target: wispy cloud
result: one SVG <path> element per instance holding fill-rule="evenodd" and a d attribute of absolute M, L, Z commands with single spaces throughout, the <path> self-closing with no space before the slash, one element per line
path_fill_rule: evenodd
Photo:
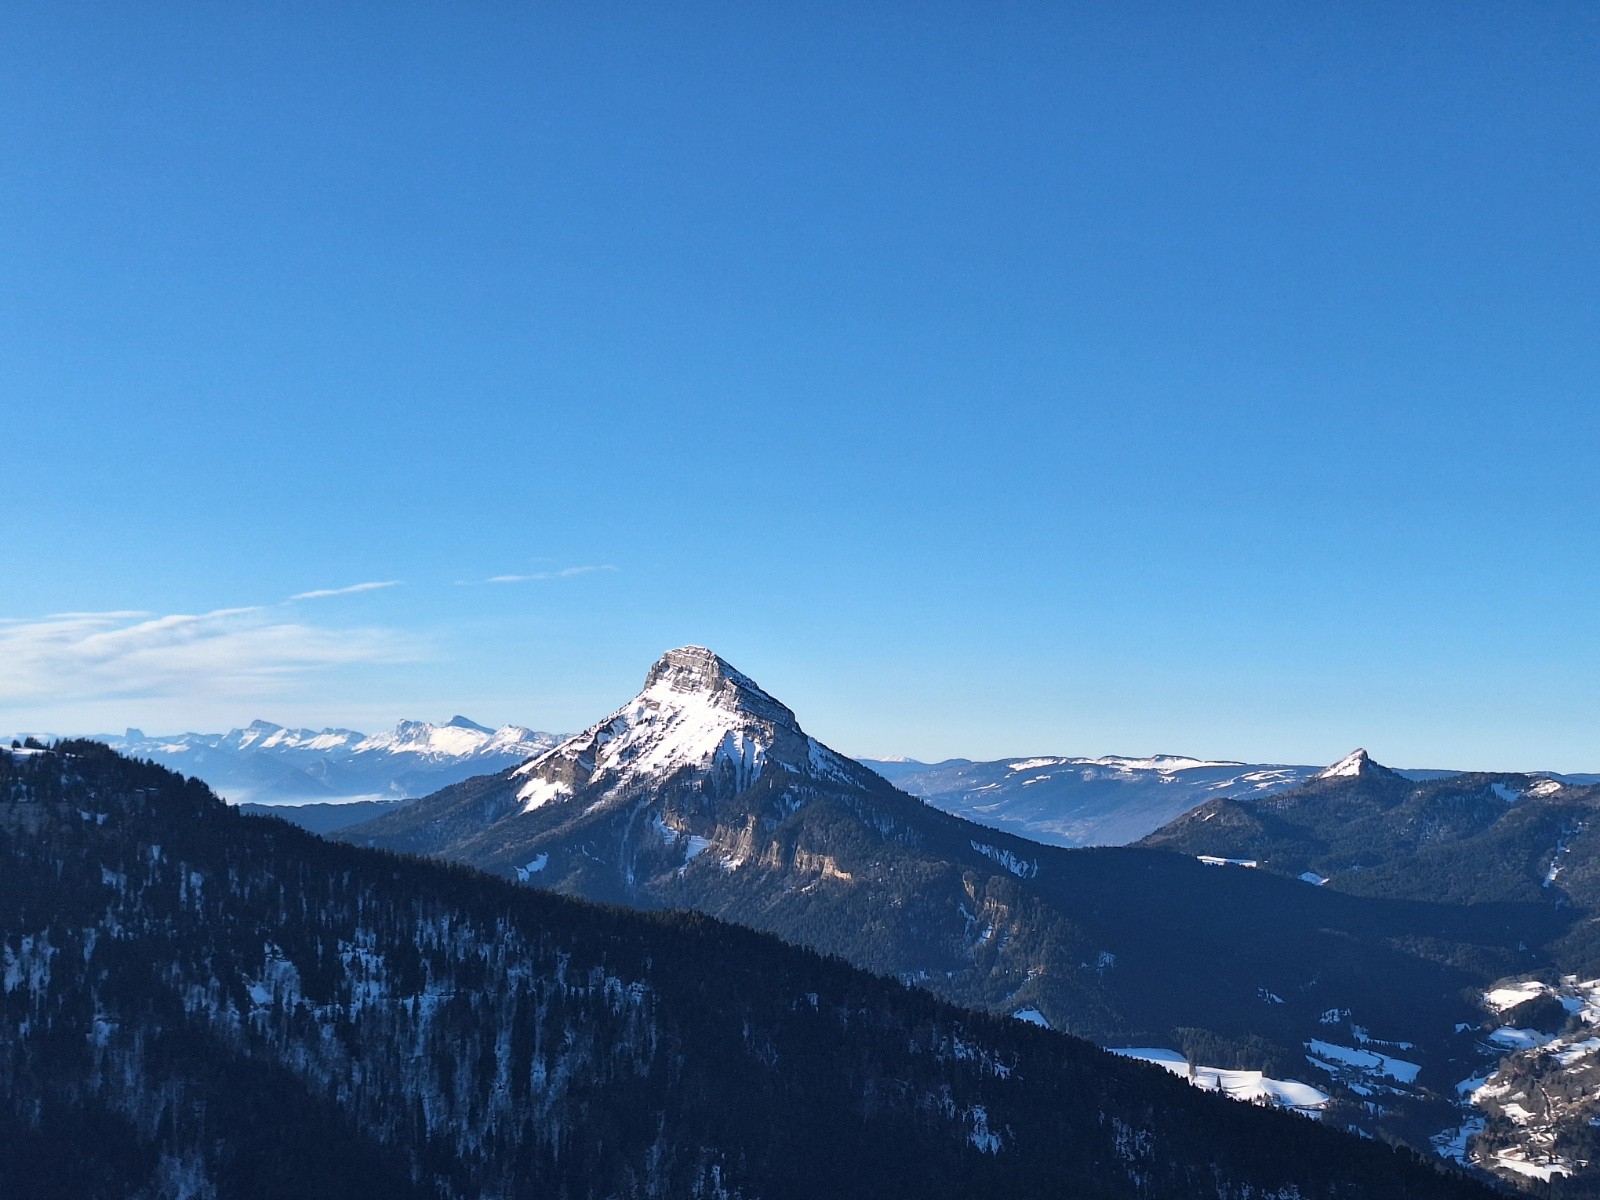
<path fill-rule="evenodd" d="M 318 589 L 296 594 L 290 597 L 290 601 L 298 601 L 348 595 L 399 586 L 400 580 L 363 582 L 338 588 Z"/>
<path fill-rule="evenodd" d="M 582 565 L 532 573 L 499 575 L 476 581 L 457 581 L 458 586 L 476 586 L 486 584 L 511 584 L 562 579 L 602 572 L 614 572 L 618 569 L 615 565 L 601 564 L 599 565 Z"/>
<path fill-rule="evenodd" d="M 309 673 L 355 664 L 411 661 L 418 655 L 407 639 L 387 630 L 325 627 L 273 616 L 282 609 L 255 606 L 159 616 L 138 612 L 66 613 L 35 619 L 12 619 L 0 624 L 0 706 L 127 698 L 204 697 L 228 698 L 272 696 Z"/>

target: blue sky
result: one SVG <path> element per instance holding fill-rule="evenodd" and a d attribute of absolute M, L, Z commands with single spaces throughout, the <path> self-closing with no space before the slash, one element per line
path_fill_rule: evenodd
<path fill-rule="evenodd" d="M 0 594 L 0 729 L 221 728 L 255 718 L 372 728 L 406 715 L 577 728 L 628 698 L 660 650 L 709 644 L 791 704 L 814 733 L 847 752 L 927 757 L 1160 751 L 1284 761 L 1329 761 L 1358 743 L 1396 764 L 1600 770 L 1600 539 L 1594 473 L 1600 430 L 1600 10 L 1591 5 L 493 4 L 116 5 L 51 0 L 0 13 L 0 507 L 8 528 Z"/>

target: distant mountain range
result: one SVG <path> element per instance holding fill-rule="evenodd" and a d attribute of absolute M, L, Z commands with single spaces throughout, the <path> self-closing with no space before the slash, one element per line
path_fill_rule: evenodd
<path fill-rule="evenodd" d="M 1317 776 L 1325 768 L 1311 765 L 1252 764 L 1161 755 L 1147 758 L 1027 756 L 979 762 L 958 758 L 932 764 L 906 759 L 860 760 L 898 787 L 950 813 L 1045 843 L 1068 847 L 1132 844 L 1195 807 L 1216 798 L 1266 797 L 1298 786 Z M 1397 771 L 1411 781 L 1445 778 L 1460 772 L 1432 769 Z M 1600 781 L 1600 775 L 1549 775 L 1553 779 L 1582 786 Z"/>
<path fill-rule="evenodd" d="M 259 720 L 224 734 L 187 733 L 152 737 L 137 729 L 99 739 L 118 751 L 202 778 L 223 797 L 235 803 L 304 804 L 313 802 L 386 801 L 423 795 L 457 781 L 512 766 L 558 743 L 560 736 L 513 725 L 492 729 L 458 715 L 442 725 L 403 720 L 392 731 L 371 735 L 347 729 L 294 729 Z"/>
<path fill-rule="evenodd" d="M 1320 767 L 1213 762 L 1178 756 L 1144 758 L 1035 756 L 979 762 L 959 758 L 931 765 L 910 760 L 862 760 L 902 789 L 942 809 L 977 822 L 1049 844 L 1072 847 L 1129 844 L 1216 795 L 1269 794 L 1292 787 L 1315 775 Z"/>
<path fill-rule="evenodd" d="M 442 725 L 405 720 L 388 732 L 370 735 L 343 728 L 294 729 L 259 720 L 228 732 L 150 736 L 137 729 L 95 737 L 119 751 L 200 777 L 225 798 L 254 812 L 258 806 L 294 805 L 293 821 L 322 834 L 382 814 L 406 799 L 422 796 L 454 783 L 519 764 L 553 747 L 563 736 L 512 724 L 492 729 L 458 715 Z M 1019 756 L 991 761 L 953 759 L 931 764 L 908 759 L 858 759 L 902 790 L 954 815 L 1047 844 L 1070 847 L 1131 844 L 1193 808 L 1216 797 L 1268 796 L 1304 783 L 1323 769 L 1318 766 L 1212 761 L 1160 754 L 1152 757 Z M 1407 770 L 1399 773 L 1416 780 L 1451 776 L 1445 770 Z M 1594 783 L 1600 776 L 1550 776 L 1568 783 Z"/>

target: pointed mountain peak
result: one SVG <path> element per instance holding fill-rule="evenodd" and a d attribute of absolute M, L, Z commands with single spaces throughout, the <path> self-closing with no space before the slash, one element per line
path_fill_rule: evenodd
<path fill-rule="evenodd" d="M 695 645 L 668 651 L 649 669 L 642 692 L 604 720 L 525 763 L 515 774 L 527 780 L 518 794 L 526 810 L 583 793 L 610 799 L 643 793 L 686 770 L 705 781 L 715 775 L 736 792 L 746 789 L 774 765 L 797 776 L 849 782 L 873 778 L 869 772 L 811 739 L 800 727 L 792 711 L 712 651 Z"/>
<path fill-rule="evenodd" d="M 705 704 L 724 709 L 736 709 L 769 721 L 799 730 L 794 713 L 708 648 L 696 646 L 684 646 L 667 652 L 649 669 L 640 698 L 646 698 L 663 707 Z"/>
<path fill-rule="evenodd" d="M 459 728 L 491 735 L 494 730 L 473 721 L 462 715 L 457 714 L 446 723 L 445 728 Z"/>
<path fill-rule="evenodd" d="M 1315 779 L 1325 779 L 1361 777 L 1371 774 L 1374 770 L 1386 770 L 1373 760 L 1364 748 L 1358 748 L 1317 775 Z"/>

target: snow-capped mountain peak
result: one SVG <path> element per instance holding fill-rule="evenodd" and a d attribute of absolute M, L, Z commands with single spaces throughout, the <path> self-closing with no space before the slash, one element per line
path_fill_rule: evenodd
<path fill-rule="evenodd" d="M 241 749 L 260 743 L 282 731 L 283 727 L 268 721 L 258 719 L 253 721 L 246 728 L 231 730 L 226 739 Z"/>
<path fill-rule="evenodd" d="M 478 756 L 492 746 L 495 751 L 510 750 L 521 744 L 524 754 L 538 753 L 551 743 L 550 735 L 541 735 L 518 726 L 507 726 L 494 730 L 457 716 L 443 726 L 426 722 L 403 720 L 392 730 L 362 739 L 353 748 L 354 753 L 414 754 L 427 758 L 461 758 Z"/>
<path fill-rule="evenodd" d="M 648 670 L 643 689 L 634 699 L 602 721 L 520 767 L 516 774 L 527 779 L 517 793 L 525 810 L 573 797 L 579 789 L 597 788 L 610 796 L 653 784 L 686 770 L 701 776 L 726 772 L 735 791 L 747 788 L 774 762 L 797 774 L 848 780 L 863 774 L 862 768 L 818 743 L 801 730 L 792 711 L 712 651 L 695 645 L 668 651 Z"/>
<path fill-rule="evenodd" d="M 713 652 L 703 647 L 687 646 L 666 652 L 651 668 L 647 674 L 641 698 L 648 697 L 660 708 L 709 707 L 725 711 L 741 710 L 759 718 L 792 727 L 797 733 L 799 728 L 793 712 Z"/>
<path fill-rule="evenodd" d="M 274 727 L 274 731 L 266 737 L 252 743 L 258 750 L 287 749 L 314 751 L 332 751 L 345 748 L 362 740 L 363 735 L 348 729 L 329 728 L 318 731 L 306 729 L 291 729 Z"/>
<path fill-rule="evenodd" d="M 1358 748 L 1314 777 L 1316 779 L 1326 779 L 1358 777 L 1366 773 L 1376 765 L 1364 748 Z"/>

